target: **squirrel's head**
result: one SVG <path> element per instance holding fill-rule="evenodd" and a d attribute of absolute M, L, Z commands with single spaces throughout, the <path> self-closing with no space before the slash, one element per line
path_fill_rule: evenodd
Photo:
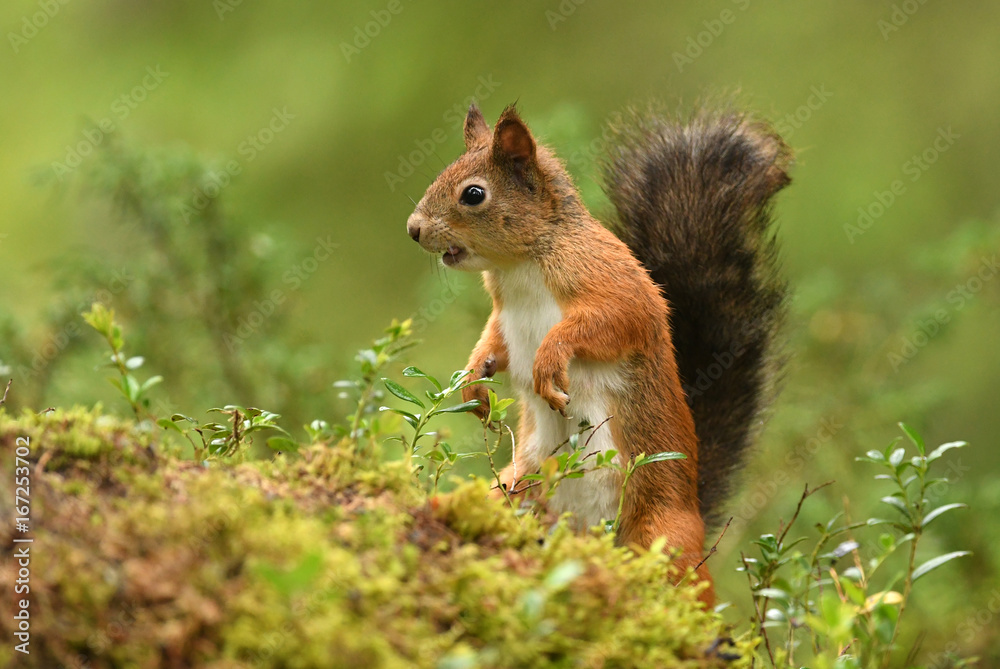
<path fill-rule="evenodd" d="M 490 129 L 478 108 L 472 104 L 464 124 L 465 153 L 443 171 L 428 189 L 407 222 L 407 233 L 428 252 L 441 254 L 445 266 L 468 271 L 481 271 L 513 264 L 531 257 L 550 225 L 554 228 L 555 208 L 571 200 L 555 195 L 564 188 L 572 192 L 572 202 L 578 201 L 564 170 L 546 148 L 538 146 L 512 104 L 503 111 L 494 129 Z"/>

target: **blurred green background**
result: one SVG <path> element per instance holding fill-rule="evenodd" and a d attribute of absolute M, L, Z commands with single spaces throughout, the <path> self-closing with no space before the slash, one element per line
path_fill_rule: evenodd
<path fill-rule="evenodd" d="M 237 0 L 79 3 L 6 2 L 0 10 L 7 46 L 1 60 L 0 161 L 0 307 L 4 321 L 0 361 L 15 383 L 10 403 L 34 408 L 100 401 L 122 410 L 95 368 L 105 356 L 94 334 L 66 323 L 103 288 L 124 320 L 131 353 L 146 355 L 148 371 L 165 375 L 157 408 L 193 413 L 232 401 L 279 410 L 293 427 L 320 416 L 334 421 L 350 410 L 330 384 L 356 370 L 352 355 L 394 318 L 413 317 L 423 342 L 407 360 L 441 376 L 463 365 L 490 308 L 476 277 L 445 272 L 404 234 L 405 219 L 435 174 L 462 151 L 460 119 L 473 96 L 490 120 L 515 99 L 538 136 L 562 155 L 596 214 L 607 212 L 596 176 L 603 122 L 626 105 L 656 99 L 678 110 L 727 95 L 774 122 L 797 153 L 793 185 L 777 198 L 784 268 L 795 292 L 789 329 L 791 360 L 784 391 L 733 509 L 736 521 L 713 559 L 722 598 L 734 599 L 735 621 L 749 602 L 731 568 L 748 537 L 770 530 L 791 513 L 803 483 L 837 479 L 806 513 L 818 521 L 843 508 L 846 497 L 858 518 L 877 514 L 878 490 L 852 457 L 895 438 L 901 419 L 921 430 L 930 444 L 963 438 L 972 446 L 948 457 L 951 480 L 941 500 L 969 502 L 931 533 L 941 549 L 976 551 L 917 588 L 911 643 L 921 636 L 928 665 L 947 647 L 1000 661 L 1000 482 L 997 478 L 1000 374 L 999 185 L 995 157 L 1000 141 L 1000 4 L 971 2 L 769 3 L 746 0 L 696 3 L 559 0 L 495 4 L 450 2 L 244 3 Z M 214 168 L 175 193 L 191 202 L 209 193 L 178 238 L 189 262 L 158 274 L 166 253 L 150 235 L 117 214 L 101 156 L 112 145 L 168 157 L 184 167 L 204 159 Z M 254 280 L 220 292 L 217 321 L 183 304 L 210 299 L 211 285 L 173 280 L 187 272 L 226 279 L 237 265 Z M 454 442 L 475 447 L 478 429 L 470 417 L 453 420 Z M 233 244 L 197 237 L 216 215 L 225 217 Z M 216 328 L 243 334 L 229 349 Z"/>

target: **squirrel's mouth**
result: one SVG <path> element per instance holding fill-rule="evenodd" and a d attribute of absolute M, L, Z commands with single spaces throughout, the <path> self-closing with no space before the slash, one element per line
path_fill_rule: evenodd
<path fill-rule="evenodd" d="M 458 264 L 468 256 L 467 251 L 463 248 L 453 245 L 452 244 L 445 252 L 442 257 L 442 262 L 447 266 L 452 267 Z"/>

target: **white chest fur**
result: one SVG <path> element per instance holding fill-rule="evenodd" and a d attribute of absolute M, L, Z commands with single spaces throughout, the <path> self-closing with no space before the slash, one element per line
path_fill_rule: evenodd
<path fill-rule="evenodd" d="M 624 384 L 620 364 L 572 360 L 569 367 L 570 386 L 567 390 L 571 399 L 567 412 L 569 419 L 550 409 L 547 403 L 534 393 L 532 371 L 537 351 L 546 335 L 563 317 L 560 307 L 545 283 L 542 273 L 534 263 L 525 263 L 512 270 L 492 272 L 502 303 L 500 326 L 508 351 L 510 380 L 534 417 L 535 432 L 526 441 L 517 445 L 528 460 L 538 463 L 550 455 L 577 430 L 582 419 L 596 426 L 609 417 Z M 609 470 L 588 472 L 583 478 L 564 480 L 551 501 L 556 511 L 573 511 L 576 526 L 583 528 L 598 524 L 605 519 L 613 519 L 617 509 L 620 492 L 615 474 Z M 587 446 L 587 453 L 612 449 L 622 452 L 614 443 L 609 421 L 593 434 Z"/>

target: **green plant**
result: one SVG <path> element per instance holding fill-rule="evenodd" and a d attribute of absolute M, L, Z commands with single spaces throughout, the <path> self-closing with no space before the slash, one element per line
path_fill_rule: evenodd
<path fill-rule="evenodd" d="M 639 467 L 653 463 L 686 458 L 683 453 L 668 451 L 648 455 L 641 453 L 631 458 L 623 465 L 618 463 L 618 451 L 614 449 L 589 451 L 589 445 L 594 436 L 611 419 L 609 418 L 594 426 L 583 420 L 578 426 L 578 431 L 557 447 L 549 457 L 543 462 L 539 472 L 521 476 L 520 480 L 530 483 L 514 492 L 520 493 L 536 485 L 542 485 L 546 498 L 551 498 L 563 480 L 581 478 L 591 471 L 602 469 L 612 469 L 622 473 L 622 487 L 615 519 L 605 519 L 605 531 L 614 533 L 619 529 L 624 506 L 625 492 L 632 476 Z M 595 458 L 592 463 L 587 463 L 591 458 Z M 586 440 L 580 441 L 587 434 Z"/>
<path fill-rule="evenodd" d="M 286 315 L 316 263 L 330 256 L 334 241 L 324 236 L 311 250 L 295 240 L 285 226 L 267 225 L 235 216 L 226 203 L 232 190 L 224 161 L 208 159 L 183 146 L 146 147 L 130 143 L 117 132 L 95 146 L 93 155 L 61 185 L 45 179 L 41 182 L 79 196 L 81 204 L 73 222 L 88 239 L 101 240 L 99 245 L 72 248 L 45 268 L 55 299 L 33 319 L 18 318 L 0 306 L 0 368 L 15 371 L 19 390 L 10 399 L 17 408 L 48 405 L 60 401 L 93 401 L 93 396 L 60 395 L 75 386 L 73 375 L 85 349 L 78 316 L 96 301 L 114 309 L 119 320 L 129 323 L 129 346 L 142 350 L 146 366 L 172 371 L 152 405 L 160 416 L 184 406 L 214 406 L 220 396 L 238 398 L 239 404 L 271 407 L 295 423 L 304 422 L 330 405 L 323 393 L 336 349 L 300 338 L 288 330 Z"/>
<path fill-rule="evenodd" d="M 929 487 L 947 480 L 929 476 L 932 464 L 948 450 L 966 445 L 962 442 L 950 442 L 927 454 L 922 438 L 910 427 L 899 424 L 918 453 L 909 458 L 897 438 L 882 451 L 872 450 L 858 460 L 877 465 L 885 470 L 874 478 L 891 483 L 893 491 L 880 500 L 898 512 L 898 519 L 889 520 L 873 517 L 861 522 L 842 522 L 843 513 L 815 526 L 819 535 L 808 552 L 799 548 L 807 537 L 788 538 L 807 498 L 832 482 L 810 489 L 807 485 L 788 524 L 783 524 L 777 534 L 765 534 L 753 542 L 759 549 L 760 558 L 742 556 L 740 571 L 746 573 L 753 601 L 752 636 L 759 640 L 757 661 L 776 667 L 797 667 L 806 655 L 818 669 L 888 668 L 897 649 L 900 626 L 915 582 L 953 559 L 970 554 L 966 551 L 949 552 L 917 563 L 919 541 L 930 523 L 945 513 L 967 505 L 953 502 L 932 508 L 927 495 Z M 861 544 L 852 537 L 855 533 L 880 526 L 890 526 L 900 534 L 881 533 L 873 542 L 870 556 L 862 556 Z M 882 576 L 891 555 L 908 545 L 908 557 L 900 572 L 887 577 Z M 838 570 L 837 562 L 850 555 L 852 564 Z M 831 551 L 827 547 L 837 538 L 843 538 Z M 902 582 L 902 593 L 896 589 Z"/>
<path fill-rule="evenodd" d="M 641 453 L 631 458 L 623 468 L 608 457 L 606 465 L 623 473 L 622 490 L 620 496 L 616 516 L 613 522 L 606 529 L 612 532 L 617 532 L 620 526 L 624 503 L 625 494 L 630 478 L 639 467 L 658 462 L 681 459 L 686 459 L 686 455 L 678 452 L 665 451 L 648 455 Z M 599 460 L 598 466 L 602 466 Z"/>
<path fill-rule="evenodd" d="M 427 480 L 431 491 L 436 492 L 443 474 L 461 458 L 474 457 L 476 453 L 460 454 L 455 452 L 447 442 L 443 441 L 438 433 L 424 430 L 434 416 L 470 412 L 479 407 L 479 400 L 473 400 L 449 406 L 443 405 L 465 386 L 492 383 L 492 379 L 482 379 L 468 382 L 469 370 L 454 371 L 446 387 L 438 379 L 411 365 L 403 370 L 403 375 L 410 378 L 423 378 L 432 388 L 424 391 L 427 403 L 398 383 L 387 378 L 381 378 L 386 390 L 399 399 L 419 408 L 419 412 L 384 406 L 378 410 L 399 415 L 413 429 L 413 435 L 409 439 L 404 435 L 391 438 L 403 444 L 405 458 L 426 460 L 434 468 Z M 420 439 L 432 438 L 431 445 L 421 450 Z M 418 475 L 425 468 L 422 464 L 413 469 Z M 494 411 L 501 411 L 491 406 L 491 418 Z"/>
<path fill-rule="evenodd" d="M 114 311 L 99 302 L 95 302 L 89 311 L 82 314 L 85 321 L 95 330 L 104 337 L 112 352 L 110 366 L 118 370 L 119 378 L 109 378 L 110 383 L 118 389 L 128 402 L 137 420 L 153 417 L 149 413 L 150 402 L 147 396 L 149 389 L 163 381 L 163 377 L 157 374 L 140 383 L 132 372 L 142 366 L 145 359 L 141 356 L 127 357 L 124 352 L 124 339 L 120 325 L 114 320 Z"/>
<path fill-rule="evenodd" d="M 398 358 L 401 353 L 417 344 L 410 338 L 412 321 L 408 319 L 401 322 L 393 320 L 390 326 L 384 330 L 385 336 L 375 340 L 370 348 L 360 350 L 354 358 L 360 363 L 360 378 L 334 382 L 334 387 L 340 390 L 343 396 L 356 395 L 354 412 L 347 417 L 349 428 L 339 430 L 340 436 L 346 436 L 354 442 L 358 450 L 369 452 L 371 438 L 380 433 L 377 418 L 376 404 L 384 397 L 376 386 L 376 382 L 389 364 Z"/>
<path fill-rule="evenodd" d="M 298 442 L 292 439 L 290 434 L 276 423 L 280 415 L 259 408 L 227 405 L 225 407 L 208 409 L 208 413 L 220 413 L 230 417 L 226 423 L 211 422 L 201 423 L 192 417 L 181 414 L 174 414 L 168 419 L 160 419 L 156 423 L 168 431 L 175 431 L 185 437 L 194 449 L 194 457 L 199 460 L 210 454 L 220 456 L 228 456 L 240 453 L 241 449 L 253 443 L 252 435 L 267 430 L 279 433 L 267 439 L 267 444 L 273 451 L 294 452 L 298 450 Z M 200 447 L 191 437 L 190 432 L 196 432 L 200 439 Z M 188 423 L 187 427 L 180 427 L 184 423 Z"/>
<path fill-rule="evenodd" d="M 226 456 L 239 452 L 242 446 L 252 443 L 252 435 L 267 429 L 281 435 L 268 438 L 268 445 L 275 450 L 295 451 L 298 445 L 287 431 L 277 425 L 278 414 L 253 407 L 227 405 L 222 408 L 212 408 L 207 411 L 223 414 L 230 417 L 226 424 L 213 422 L 203 423 L 183 414 L 175 413 L 169 418 L 156 420 L 156 424 L 168 431 L 173 431 L 184 436 L 191 445 L 196 459 L 201 459 L 207 454 Z M 142 356 L 127 357 L 124 351 L 125 342 L 121 326 L 115 321 L 114 312 L 101 303 L 94 303 L 90 311 L 83 314 L 84 320 L 105 338 L 112 351 L 110 366 L 118 371 L 119 377 L 108 379 L 127 400 L 137 420 L 155 420 L 155 416 L 149 410 L 148 390 L 163 381 L 163 377 L 158 375 L 141 382 L 131 373 L 143 365 Z M 200 447 L 190 436 L 191 431 L 198 433 L 201 443 Z M 181 423 L 187 423 L 190 427 L 182 428 Z"/>

